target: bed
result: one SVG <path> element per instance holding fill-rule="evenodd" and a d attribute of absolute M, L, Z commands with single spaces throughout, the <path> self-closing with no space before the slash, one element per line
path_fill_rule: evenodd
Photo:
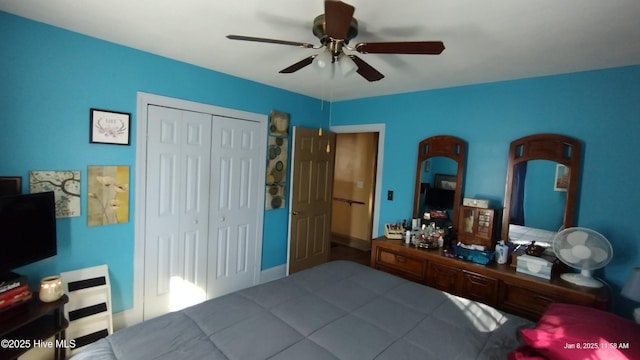
<path fill-rule="evenodd" d="M 525 245 L 531 243 L 531 241 L 535 241 L 537 245 L 541 245 L 547 247 L 551 246 L 554 238 L 557 232 L 512 224 L 509 224 L 509 241 L 518 245 Z"/>
<path fill-rule="evenodd" d="M 483 304 L 455 296 L 350 261 L 333 261 L 278 280 L 252 287 L 146 321 L 119 331 L 90 345 L 72 360 L 93 359 L 184 359 L 415 359 L 506 359 L 509 353 L 522 346 L 520 330 L 532 328 L 535 324 L 528 320 L 502 312 Z"/>

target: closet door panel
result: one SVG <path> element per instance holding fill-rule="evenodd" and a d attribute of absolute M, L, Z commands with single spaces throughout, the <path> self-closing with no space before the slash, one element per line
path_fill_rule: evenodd
<path fill-rule="evenodd" d="M 208 227 L 209 208 L 211 121 L 211 115 L 150 105 L 148 114 L 147 169 L 147 183 L 145 227 L 147 231 L 145 242 L 145 269 L 144 314 L 145 319 L 183 308 L 202 301 L 206 298 Z"/>
<path fill-rule="evenodd" d="M 211 238 L 209 257 L 215 269 L 208 282 L 208 295 L 212 297 L 219 296 L 254 284 L 257 280 L 257 257 L 262 255 L 257 252 L 258 237 L 263 235 L 257 233 L 256 226 L 260 215 L 259 206 L 264 199 L 258 197 L 259 187 L 264 187 L 264 174 L 257 172 L 259 161 L 265 161 L 260 154 L 258 136 L 261 126 L 257 122 L 219 117 L 214 117 L 212 134 L 211 185 L 211 201 L 210 234 L 217 234 Z"/>

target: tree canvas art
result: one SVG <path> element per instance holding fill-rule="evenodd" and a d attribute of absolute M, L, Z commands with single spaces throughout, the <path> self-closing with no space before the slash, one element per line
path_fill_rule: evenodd
<path fill-rule="evenodd" d="M 80 216 L 80 171 L 31 171 L 29 176 L 30 190 L 31 193 L 36 193 L 54 191 L 55 200 L 56 218 L 76 217 Z"/>

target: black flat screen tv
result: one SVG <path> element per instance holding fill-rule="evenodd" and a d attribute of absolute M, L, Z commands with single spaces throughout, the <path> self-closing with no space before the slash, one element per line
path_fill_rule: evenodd
<path fill-rule="evenodd" d="M 428 206 L 430 209 L 441 210 L 445 210 L 452 209 L 453 207 L 455 191 L 451 190 L 436 188 L 426 187 L 425 199 L 424 204 Z"/>
<path fill-rule="evenodd" d="M 55 201 L 53 192 L 45 192 L 23 195 L 12 195 L 0 197 L 0 278 L 4 278 L 14 269 L 53 256 L 57 255 L 57 241 L 55 207 Z"/>

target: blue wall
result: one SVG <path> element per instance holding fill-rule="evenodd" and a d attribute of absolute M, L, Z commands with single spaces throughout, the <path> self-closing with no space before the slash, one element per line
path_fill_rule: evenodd
<path fill-rule="evenodd" d="M 525 213 L 524 215 L 525 221 L 524 225 L 530 227 L 552 231 L 558 231 L 562 228 L 564 211 L 566 202 L 566 191 L 554 191 L 554 183 L 556 172 L 556 163 L 545 160 L 527 161 L 527 170 L 525 179 L 524 206 Z"/>
<path fill-rule="evenodd" d="M 629 317 L 633 304 L 618 294 L 629 274 L 631 267 L 640 265 L 640 228 L 636 227 L 640 194 L 638 161 L 640 153 L 640 65 L 620 68 L 444 89 L 333 103 L 332 125 L 385 123 L 384 165 L 382 183 L 383 192 L 395 190 L 394 201 L 382 201 L 380 224 L 411 217 L 415 162 L 418 142 L 426 137 L 443 134 L 453 135 L 466 140 L 468 144 L 468 157 L 464 187 L 464 196 L 490 199 L 500 206 L 503 200 L 509 143 L 514 139 L 535 133 L 547 132 L 564 134 L 580 139 L 584 145 L 583 175 L 581 179 L 577 221 L 579 225 L 597 230 L 610 240 L 614 249 L 614 259 L 600 274 L 611 284 L 614 310 Z"/>
<path fill-rule="evenodd" d="M 335 125 L 386 123 L 385 150 L 382 189 L 395 191 L 394 201 L 382 201 L 380 224 L 411 217 L 417 143 L 430 135 L 449 134 L 468 141 L 468 160 L 464 192 L 466 196 L 488 198 L 501 205 L 503 198 L 508 148 L 510 140 L 533 133 L 552 132 L 572 136 L 584 141 L 584 162 L 577 224 L 595 229 L 607 236 L 613 244 L 615 257 L 602 274 L 612 287 L 615 311 L 628 316 L 633 304 L 617 296 L 632 266 L 640 264 L 640 229 L 634 227 L 637 210 L 632 202 L 640 198 L 640 188 L 635 184 L 640 172 L 636 164 L 640 154 L 636 139 L 640 136 L 640 66 L 477 85 L 341 102 L 322 107 L 318 100 L 91 38 L 0 12 L 0 117 L 3 127 L 0 140 L 0 175 L 20 175 L 26 181 L 29 170 L 81 170 L 83 178 L 81 192 L 86 195 L 86 169 L 88 165 L 128 165 L 132 168 L 130 188 L 134 189 L 135 141 L 129 146 L 88 144 L 89 108 L 96 107 L 132 113 L 135 122 L 136 92 L 140 91 L 265 114 L 274 109 L 290 112 L 292 125 L 315 127 L 328 123 L 328 109 L 332 108 L 331 123 Z M 133 281 L 133 217 L 128 224 L 88 228 L 84 216 L 59 220 L 59 255 L 19 270 L 37 281 L 40 277 L 67 270 L 104 263 L 110 265 L 115 312 L 132 307 Z M 287 208 L 265 212 L 262 268 L 267 269 L 286 263 Z M 82 214 L 86 214 L 86 202 L 83 197 Z M 133 193 L 131 215 L 136 208 Z"/>
<path fill-rule="evenodd" d="M 89 143 L 89 111 L 92 107 L 132 113 L 134 123 L 138 91 L 264 114 L 274 108 L 291 114 L 291 125 L 313 127 L 328 123 L 328 113 L 323 112 L 320 100 L 281 90 L 113 44 L 0 12 L 0 119 L 2 126 L 0 133 L 0 176 L 23 176 L 23 192 L 28 192 L 28 175 L 30 170 L 81 170 L 82 217 L 58 219 L 59 252 L 57 256 L 17 270 L 29 276 L 34 287 L 41 277 L 65 271 L 105 263 L 109 265 L 113 292 L 114 312 L 133 307 L 133 264 L 135 195 L 131 193 L 130 221 L 126 224 L 92 227 L 86 226 L 86 170 L 88 165 L 130 165 L 130 190 L 135 189 L 135 132 L 130 147 Z M 265 211 L 262 268 L 266 269 L 286 263 L 287 209 Z"/>

